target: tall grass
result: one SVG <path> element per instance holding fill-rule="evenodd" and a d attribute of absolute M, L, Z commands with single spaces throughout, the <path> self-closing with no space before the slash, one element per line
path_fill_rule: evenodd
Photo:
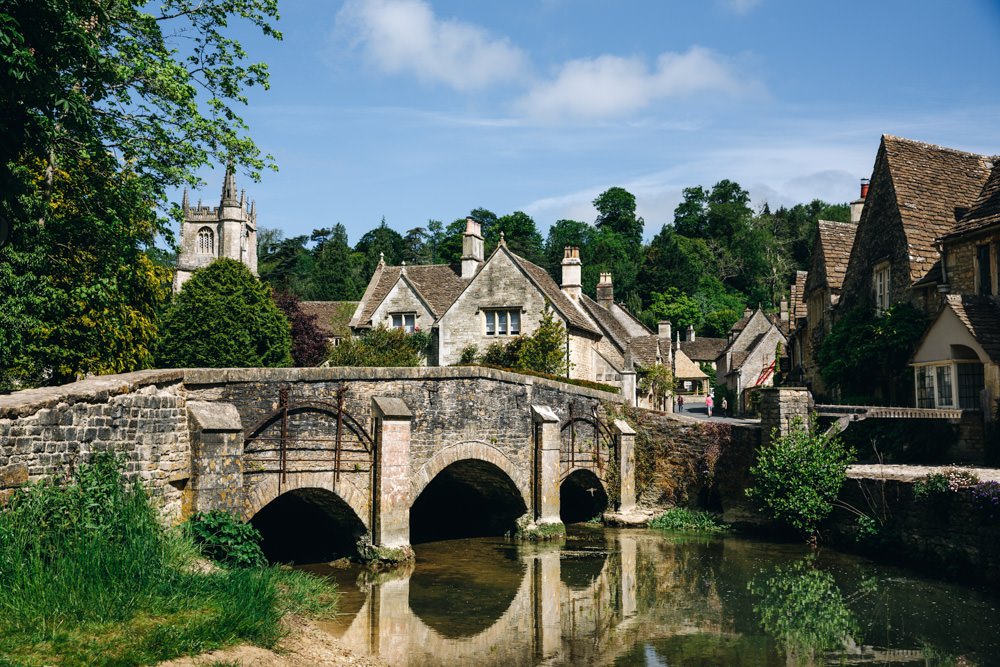
<path fill-rule="evenodd" d="M 271 647 L 281 638 L 281 616 L 292 609 L 318 613 L 336 603 L 329 585 L 317 580 L 299 581 L 309 575 L 270 567 L 200 573 L 191 567 L 197 551 L 181 533 L 162 527 L 143 487 L 123 480 L 120 461 L 106 454 L 77 469 L 70 479 L 37 483 L 16 492 L 0 515 L 0 664 L 122 665 L 147 664 L 243 641 Z M 293 603 L 287 599 L 291 591 L 309 596 L 309 603 Z"/>
<path fill-rule="evenodd" d="M 713 515 L 707 512 L 679 507 L 675 507 L 667 510 L 662 514 L 649 521 L 648 527 L 669 531 L 682 532 L 714 533 L 727 531 L 729 527 Z"/>

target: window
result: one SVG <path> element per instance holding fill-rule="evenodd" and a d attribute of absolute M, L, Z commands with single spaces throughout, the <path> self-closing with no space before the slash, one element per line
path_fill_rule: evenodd
<path fill-rule="evenodd" d="M 936 367 L 937 403 L 937 407 L 953 407 L 953 401 L 952 374 L 952 368 L 949 364 L 948 366 L 940 366 Z"/>
<path fill-rule="evenodd" d="M 890 305 L 889 294 L 890 296 L 890 267 L 888 263 L 883 263 L 875 267 L 873 279 L 873 285 L 875 293 L 876 314 L 882 314 Z"/>
<path fill-rule="evenodd" d="M 487 336 L 502 335 L 510 335 L 515 336 L 521 334 L 520 322 L 521 308 L 515 308 L 513 309 L 494 309 L 484 310 L 485 320 L 485 330 Z"/>
<path fill-rule="evenodd" d="M 196 252 L 199 254 L 215 254 L 214 243 L 214 232 L 205 226 L 198 231 L 196 245 Z"/>
<path fill-rule="evenodd" d="M 917 408 L 935 408 L 934 385 L 934 376 L 932 367 L 922 366 L 916 369 L 916 381 L 917 403 Z"/>
<path fill-rule="evenodd" d="M 983 295 L 991 295 L 993 278 L 992 274 L 990 256 L 990 245 L 981 245 L 976 248 L 977 273 L 978 279 L 978 294 Z"/>
<path fill-rule="evenodd" d="M 980 394 L 984 386 L 984 371 L 982 363 L 974 362 L 952 361 L 952 363 L 915 367 L 915 375 L 917 408 L 960 408 L 966 410 L 978 410 L 982 408 Z M 957 396 L 955 385 L 957 381 Z"/>
<path fill-rule="evenodd" d="M 984 366 L 980 363 L 959 363 L 957 367 L 959 398 L 959 407 L 963 409 L 983 409 L 980 394 L 984 387 Z"/>
<path fill-rule="evenodd" d="M 413 333 L 415 330 L 415 321 L 416 317 L 415 313 L 394 313 L 390 315 L 392 328 L 403 329 L 407 333 Z"/>

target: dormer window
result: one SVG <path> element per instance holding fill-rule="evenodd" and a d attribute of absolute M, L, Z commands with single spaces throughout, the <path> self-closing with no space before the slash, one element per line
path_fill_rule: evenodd
<path fill-rule="evenodd" d="M 503 309 L 487 309 L 483 311 L 485 316 L 485 332 L 487 336 L 504 336 L 509 335 L 513 336 L 520 335 L 521 331 L 520 322 L 521 308 L 505 308 Z"/>
<path fill-rule="evenodd" d="M 886 311 L 890 305 L 890 279 L 891 275 L 889 262 L 885 261 L 875 266 L 873 277 L 873 285 L 876 309 L 876 314 L 880 315 Z"/>
<path fill-rule="evenodd" d="M 214 243 L 214 233 L 209 227 L 203 227 L 197 232 L 196 249 L 197 254 L 215 254 Z"/>
<path fill-rule="evenodd" d="M 406 333 L 410 334 L 414 333 L 415 329 L 416 314 L 412 312 L 406 313 L 394 313 L 390 314 L 392 328 L 397 329 L 403 329 Z"/>

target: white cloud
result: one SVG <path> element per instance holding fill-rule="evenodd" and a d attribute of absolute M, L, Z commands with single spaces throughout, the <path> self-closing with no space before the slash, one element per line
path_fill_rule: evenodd
<path fill-rule="evenodd" d="M 422 0 L 352 0 L 345 5 L 337 17 L 337 28 L 352 35 L 355 44 L 363 49 L 366 57 L 374 66 L 387 73 L 411 73 L 425 81 L 445 84 L 459 91 L 480 89 L 496 83 L 518 79 L 528 68 L 528 60 L 523 51 L 504 38 L 493 37 L 480 27 L 456 20 L 443 20 L 435 16 L 431 7 Z"/>
<path fill-rule="evenodd" d="M 518 103 L 519 109 L 528 115 L 551 119 L 575 118 L 596 119 L 625 115 L 642 109 L 659 100 L 686 97 L 701 93 L 718 93 L 726 95 L 742 95 L 759 88 L 758 84 L 741 78 L 730 64 L 709 49 L 693 47 L 683 53 L 663 53 L 658 59 L 652 71 L 641 58 L 604 55 L 591 59 L 573 60 L 563 64 L 553 80 L 540 82 Z"/>

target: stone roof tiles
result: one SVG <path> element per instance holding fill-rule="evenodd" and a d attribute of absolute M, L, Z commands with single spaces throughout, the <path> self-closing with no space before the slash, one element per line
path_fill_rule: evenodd
<path fill-rule="evenodd" d="M 508 250 L 508 254 L 538 288 L 558 312 L 565 317 L 570 326 L 595 334 L 600 334 L 596 324 L 568 297 L 545 270 Z"/>
<path fill-rule="evenodd" d="M 372 316 L 377 308 L 388 295 L 401 276 L 405 274 L 405 278 L 428 305 L 433 316 L 438 317 L 453 303 L 468 282 L 460 277 L 450 265 L 437 265 L 381 266 L 362 299 L 364 309 L 353 326 L 370 326 Z"/>
<path fill-rule="evenodd" d="M 629 350 L 634 363 L 646 368 L 649 368 L 660 362 L 660 350 L 659 346 L 660 340 L 656 334 L 634 337 L 629 342 Z"/>
<path fill-rule="evenodd" d="M 587 312 L 591 317 L 606 334 L 610 338 L 614 345 L 624 352 L 627 347 L 630 336 L 628 332 L 611 311 L 603 307 L 586 295 L 581 295 L 581 302 Z"/>
<path fill-rule="evenodd" d="M 1000 363 L 1000 305 L 990 297 L 967 295 L 952 295 L 946 296 L 946 306 L 951 308 L 988 355 L 993 362 Z"/>
<path fill-rule="evenodd" d="M 697 380 L 705 379 L 708 377 L 694 361 L 687 357 L 683 350 L 676 350 L 674 357 L 674 375 L 676 379 Z"/>
<path fill-rule="evenodd" d="M 680 347 L 687 357 L 694 361 L 698 361 L 715 362 L 727 345 L 728 341 L 724 338 L 697 337 L 694 341 L 680 341 Z"/>
<path fill-rule="evenodd" d="M 358 302 L 346 301 L 301 301 L 300 305 L 303 312 L 307 315 L 316 317 L 316 325 L 325 336 L 346 336 L 350 334 L 349 325 L 352 316 L 358 306 Z"/>
<path fill-rule="evenodd" d="M 1000 157 L 993 161 L 993 167 L 988 178 L 979 195 L 968 212 L 961 218 L 944 238 L 954 237 L 981 230 L 1000 223 Z"/>
<path fill-rule="evenodd" d="M 821 266 L 814 262 L 813 267 L 805 286 L 808 291 L 825 286 L 829 288 L 838 290 L 842 288 L 857 230 L 857 224 L 831 221 L 819 220 L 818 224 L 817 249 L 821 254 L 820 258 Z"/>
<path fill-rule="evenodd" d="M 883 134 L 882 143 L 891 175 L 897 203 L 908 245 L 911 283 L 918 281 L 930 270 L 939 257 L 935 241 L 951 230 L 955 223 L 955 208 L 970 208 L 982 190 L 991 171 L 991 160 L 985 156 Z"/>

